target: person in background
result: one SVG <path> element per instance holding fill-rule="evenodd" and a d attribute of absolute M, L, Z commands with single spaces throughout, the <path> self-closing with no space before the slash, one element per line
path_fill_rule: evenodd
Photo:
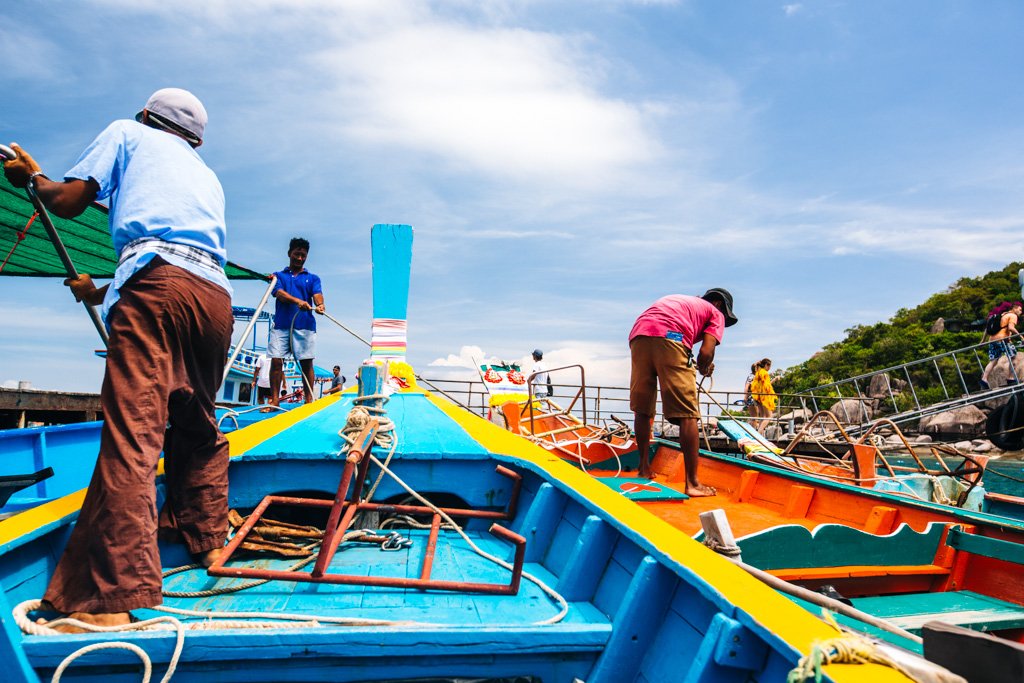
<path fill-rule="evenodd" d="M 258 357 L 255 365 L 252 386 L 256 395 L 256 404 L 261 405 L 267 402 L 271 397 L 271 386 L 270 381 L 271 363 L 269 358 L 266 353 L 261 353 Z"/>
<path fill-rule="evenodd" d="M 724 328 L 736 324 L 731 293 L 724 289 L 712 288 L 701 297 L 681 295 L 670 295 L 657 300 L 638 317 L 629 335 L 631 358 L 630 403 L 635 417 L 634 429 L 639 453 L 639 477 L 652 478 L 649 460 L 651 425 L 656 412 L 657 392 L 660 383 L 663 413 L 666 420 L 679 426 L 680 447 L 684 458 L 686 493 L 692 497 L 716 495 L 715 489 L 700 483 L 698 476 L 699 452 L 698 421 L 700 417 L 694 364 L 705 377 L 713 373 L 715 348 L 722 338 Z M 692 351 L 693 345 L 699 341 L 701 345 L 695 360 Z"/>
<path fill-rule="evenodd" d="M 538 398 L 544 398 L 553 396 L 553 386 L 551 381 L 550 374 L 547 370 L 546 365 L 542 362 L 543 358 L 543 352 L 539 349 L 535 349 L 532 353 L 534 364 L 531 370 L 531 386 L 534 386 L 533 395 Z"/>
<path fill-rule="evenodd" d="M 993 333 L 987 325 L 983 339 L 988 338 L 991 342 L 988 347 L 989 362 L 984 369 L 980 382 L 983 389 L 989 389 L 988 377 L 991 371 L 1000 357 L 1005 354 L 1010 364 L 1018 353 L 1013 341 L 1007 341 L 1010 337 L 1018 334 L 1017 324 L 1022 311 L 1022 302 L 1002 302 L 991 311 L 988 318 L 992 322 L 991 327 L 995 328 L 997 323 L 998 326 Z"/>
<path fill-rule="evenodd" d="M 750 367 L 750 372 L 745 380 L 743 405 L 748 414 L 752 417 L 758 417 L 758 409 L 750 393 L 750 386 L 757 371 L 757 363 L 753 363 Z"/>
<path fill-rule="evenodd" d="M 320 278 L 304 268 L 310 246 L 306 239 L 297 237 L 291 240 L 288 248 L 289 266 L 275 273 L 277 280 L 273 293 L 276 300 L 274 324 L 270 332 L 268 348 L 271 359 L 271 369 L 272 405 L 279 405 L 278 393 L 284 381 L 283 359 L 291 354 L 298 363 L 305 380 L 304 401 L 309 404 L 313 399 L 314 366 L 316 339 L 316 322 L 312 312 L 323 314 L 325 309 Z"/>
<path fill-rule="evenodd" d="M 330 387 L 323 393 L 326 395 L 337 393 L 343 390 L 346 379 L 341 373 L 341 369 L 339 365 L 335 365 L 333 368 L 333 375 L 330 381 Z"/>
<path fill-rule="evenodd" d="M 77 300 L 100 306 L 110 336 L 101 395 L 104 418 L 96 466 L 76 522 L 44 595 L 44 604 L 86 624 L 108 627 L 129 624 L 131 610 L 156 606 L 162 603 L 162 574 L 156 534 L 181 540 L 198 562 L 209 567 L 223 549 L 228 529 L 228 445 L 214 418 L 215 396 L 221 383 L 232 334 L 231 288 L 224 273 L 226 233 L 224 193 L 218 178 L 195 151 L 202 144 L 208 115 L 200 101 L 189 91 L 167 88 L 156 91 L 133 120 L 115 120 L 90 144 L 62 180 L 50 180 L 28 154 L 13 144 L 19 157 L 4 163 L 4 173 L 15 188 L 32 184 L 43 204 L 62 219 L 79 216 L 96 200 L 109 200 L 109 225 L 118 264 L 112 283 L 97 288 L 88 274 L 65 281 Z M 154 474 L 163 452 L 167 500 L 157 516 Z M 69 633 L 82 630 L 66 623 L 55 628 Z"/>
<path fill-rule="evenodd" d="M 752 422 L 752 424 L 760 433 L 764 434 L 769 420 L 777 405 L 777 397 L 772 385 L 770 376 L 771 360 L 766 357 L 753 365 L 754 374 L 748 386 L 748 394 L 751 402 L 750 409 L 751 416 L 761 418 Z"/>

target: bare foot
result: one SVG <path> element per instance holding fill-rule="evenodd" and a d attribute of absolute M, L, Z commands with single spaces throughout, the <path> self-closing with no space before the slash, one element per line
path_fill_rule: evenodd
<path fill-rule="evenodd" d="M 126 612 L 114 613 L 98 613 L 94 614 L 83 612 L 74 612 L 62 618 L 73 619 L 91 625 L 105 627 L 123 626 L 131 623 L 130 613 Z M 88 630 L 71 624 L 58 624 L 50 628 L 61 633 L 72 634 L 91 633 Z M 37 623 L 44 625 L 48 622 L 40 618 Z"/>
<path fill-rule="evenodd" d="M 195 557 L 203 567 L 208 568 L 212 566 L 219 558 L 223 552 L 223 548 L 215 548 Z"/>
<path fill-rule="evenodd" d="M 687 484 L 685 492 L 689 497 L 706 497 L 715 496 L 717 493 L 716 489 L 710 486 L 700 484 L 692 485 Z"/>
<path fill-rule="evenodd" d="M 263 408 L 258 412 L 263 413 L 269 413 L 275 410 L 276 406 L 274 407 L 265 407 Z"/>

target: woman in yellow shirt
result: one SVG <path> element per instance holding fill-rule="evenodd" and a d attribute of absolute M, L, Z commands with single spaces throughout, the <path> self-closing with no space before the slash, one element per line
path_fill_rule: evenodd
<path fill-rule="evenodd" d="M 765 358 L 752 366 L 753 376 L 748 385 L 748 398 L 749 412 L 753 418 L 761 418 L 751 421 L 754 428 L 763 433 L 777 405 L 777 397 L 772 385 L 770 375 L 771 359 Z"/>

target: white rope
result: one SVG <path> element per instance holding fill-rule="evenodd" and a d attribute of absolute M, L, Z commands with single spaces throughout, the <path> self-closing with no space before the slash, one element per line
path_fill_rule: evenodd
<path fill-rule="evenodd" d="M 354 444 L 359 433 L 364 429 L 372 414 L 377 418 L 379 425 L 373 442 L 381 447 L 389 450 L 385 460 L 385 466 L 389 465 L 397 449 L 398 441 L 393 421 L 389 418 L 383 405 L 391 399 L 384 394 L 371 394 L 363 396 L 356 396 L 352 402 L 356 404 L 349 412 L 345 426 L 337 433 L 346 443 L 339 452 L 339 456 L 346 453 Z M 382 470 L 368 491 L 364 500 L 370 502 L 384 476 L 384 471 Z M 360 405 L 374 400 L 381 400 L 382 406 L 366 405 Z"/>
<path fill-rule="evenodd" d="M 217 423 L 218 430 L 223 422 L 226 418 L 231 418 L 234 423 L 236 431 L 239 427 L 237 417 L 251 412 L 260 411 L 270 412 L 276 410 L 283 412 L 287 412 L 287 410 L 279 406 L 275 406 L 270 404 L 253 406 L 243 410 L 235 410 L 233 407 L 223 406 L 227 411 L 220 417 Z"/>
<path fill-rule="evenodd" d="M 133 643 L 123 642 L 107 642 L 93 644 L 76 650 L 62 661 L 55 671 L 51 679 L 51 683 L 59 683 L 63 674 L 70 664 L 83 655 L 96 651 L 106 649 L 123 649 L 131 651 L 139 657 L 143 665 L 142 683 L 149 683 L 152 672 L 152 663 L 150 658 L 144 650 Z M 169 676 L 165 676 L 164 683 L 169 680 Z"/>
<path fill-rule="evenodd" d="M 159 624 L 169 624 L 176 632 L 176 643 L 167 671 L 160 683 L 168 683 L 175 672 L 184 644 L 184 635 L 185 627 L 179 620 L 169 616 L 163 616 L 119 626 L 100 626 L 65 617 L 43 623 L 35 623 L 28 617 L 28 613 L 42 608 L 42 600 L 27 600 L 18 604 L 12 611 L 15 622 L 24 633 L 31 635 L 63 635 L 52 627 L 63 625 L 72 626 L 92 633 L 109 633 L 148 630 Z M 143 683 L 148 683 L 151 675 L 152 664 L 148 655 L 139 647 L 131 643 L 120 641 L 92 644 L 74 651 L 63 660 L 55 671 L 50 683 L 59 683 L 64 672 L 73 661 L 87 653 L 101 649 L 127 649 L 139 656 L 143 663 Z"/>

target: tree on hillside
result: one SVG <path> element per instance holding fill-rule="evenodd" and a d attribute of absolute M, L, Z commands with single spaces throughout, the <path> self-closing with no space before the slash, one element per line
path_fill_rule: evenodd
<path fill-rule="evenodd" d="M 805 362 L 786 369 L 774 384 L 781 393 L 796 393 L 838 380 L 878 370 L 975 344 L 980 341 L 985 318 L 990 310 L 1001 301 L 1019 299 L 1018 273 L 1024 263 L 1014 262 L 1001 269 L 976 278 L 962 278 L 943 292 L 935 294 L 914 309 L 899 309 L 889 322 L 855 326 L 847 330 L 844 340 L 829 344 Z M 951 331 L 931 333 L 932 324 L 943 317 Z"/>

